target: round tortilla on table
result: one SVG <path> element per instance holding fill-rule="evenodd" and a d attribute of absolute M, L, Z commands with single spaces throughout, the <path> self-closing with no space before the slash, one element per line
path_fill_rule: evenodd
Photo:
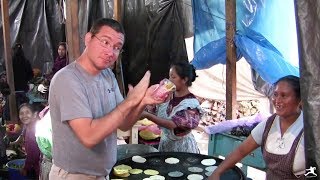
<path fill-rule="evenodd" d="M 152 180 L 165 180 L 165 177 L 160 175 L 152 175 L 154 176 L 150 176 L 149 179 Z"/>
<path fill-rule="evenodd" d="M 133 169 L 129 170 L 129 173 L 132 174 L 139 174 L 143 172 L 143 170 L 141 169 Z"/>
<path fill-rule="evenodd" d="M 133 156 L 132 158 L 132 162 L 133 161 L 137 163 L 145 163 L 146 161 L 147 160 L 143 157 L 139 156 Z"/>
<path fill-rule="evenodd" d="M 116 166 L 113 168 L 113 172 L 115 176 L 122 177 L 126 177 L 130 176 L 129 170 L 133 169 L 130 167 L 132 166 L 124 165 L 126 164 L 123 164 Z"/>
<path fill-rule="evenodd" d="M 190 180 L 202 180 L 203 178 L 203 176 L 199 174 L 191 174 L 187 176 L 187 179 Z"/>
<path fill-rule="evenodd" d="M 165 161 L 166 163 L 171 164 L 176 164 L 180 162 L 180 160 L 176 158 L 172 157 L 168 158 L 166 158 Z"/>
<path fill-rule="evenodd" d="M 213 172 L 214 171 L 209 171 L 205 172 L 205 175 L 209 177 Z"/>
<path fill-rule="evenodd" d="M 202 165 L 207 166 L 211 166 L 215 164 L 216 162 L 216 160 L 214 159 L 203 159 L 201 162 Z"/>
<path fill-rule="evenodd" d="M 153 176 L 154 175 L 158 175 L 159 173 L 159 171 L 151 169 L 146 169 L 145 171 L 144 169 L 144 174 Z"/>
<path fill-rule="evenodd" d="M 183 173 L 179 171 L 171 171 L 173 172 L 169 172 L 168 175 L 169 176 L 175 178 L 182 177 L 183 175 Z"/>
<path fill-rule="evenodd" d="M 189 171 L 193 173 L 199 173 L 203 172 L 203 169 L 199 167 L 188 167 L 188 171 Z"/>
<path fill-rule="evenodd" d="M 216 166 L 209 166 L 204 169 L 207 171 L 212 172 L 218 167 Z"/>

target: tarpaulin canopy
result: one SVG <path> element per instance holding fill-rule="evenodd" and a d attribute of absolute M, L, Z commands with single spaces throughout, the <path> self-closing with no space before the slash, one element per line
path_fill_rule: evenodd
<path fill-rule="evenodd" d="M 156 83 L 160 79 L 167 76 L 170 61 L 187 59 L 183 39 L 192 35 L 190 8 L 193 8 L 195 23 L 195 33 L 207 36 L 200 41 L 195 35 L 195 52 L 210 42 L 223 38 L 225 31 L 225 13 L 224 0 L 204 1 L 196 0 L 192 3 L 188 0 L 177 1 L 171 0 L 132 0 L 123 2 L 123 22 L 127 36 L 124 55 L 123 55 L 125 79 L 127 83 L 135 83 L 147 68 L 152 70 L 152 82 Z M 320 11 L 320 1 L 314 1 L 296 0 L 296 8 L 291 0 L 237 0 L 237 12 L 242 19 L 237 21 L 237 29 L 242 30 L 247 27 L 259 33 L 273 45 L 282 55 L 284 60 L 297 67 L 298 48 L 291 46 L 296 44 L 296 36 L 290 33 L 296 33 L 288 30 L 295 29 L 294 9 L 296 9 L 299 30 L 300 54 L 300 68 L 302 95 L 304 110 L 306 149 L 308 168 L 311 166 L 315 167 L 319 178 L 320 152 L 320 143 L 316 143 L 320 137 L 320 118 L 319 105 L 320 97 L 319 93 L 320 75 L 319 51 L 320 41 Z M 11 45 L 20 41 L 24 46 L 26 55 L 34 67 L 42 68 L 42 64 L 47 61 L 53 61 L 56 54 L 56 47 L 59 41 L 65 41 L 64 26 L 62 19 L 61 7 L 58 0 L 36 0 L 32 1 L 22 0 L 10 0 L 9 4 Z M 100 17 L 112 17 L 113 11 L 113 0 L 107 0 L 93 1 L 79 0 L 79 27 L 80 39 L 86 33 L 94 20 Z M 0 59 L 3 63 L 3 41 L 0 40 Z M 209 90 L 205 93 L 211 94 L 221 87 Z M 215 86 L 210 81 L 201 87 Z M 219 77 L 207 72 L 209 79 Z M 197 22 L 203 22 L 201 27 L 197 26 Z M 209 7 L 215 7 L 216 13 Z M 249 95 L 252 91 L 245 90 Z M 282 27 L 281 31 L 277 30 Z"/>
<path fill-rule="evenodd" d="M 164 78 L 168 76 L 170 64 L 174 61 L 188 61 L 186 47 L 184 41 L 184 34 L 188 35 L 190 30 L 184 27 L 183 23 L 182 12 L 187 12 L 186 5 L 180 1 L 172 0 L 159 1 L 155 0 L 146 1 L 142 0 L 132 0 L 124 2 L 123 22 L 126 33 L 126 41 L 122 61 L 123 59 L 123 67 L 124 77 L 126 84 L 136 84 L 147 70 L 151 70 L 151 84 L 157 83 Z M 185 13 L 188 18 L 188 13 Z M 191 7 L 189 7 L 191 13 Z"/>
<path fill-rule="evenodd" d="M 61 7 L 59 4 L 59 0 L 38 0 L 34 1 L 20 0 L 10 0 L 9 3 L 10 33 L 11 45 L 13 47 L 15 43 L 21 43 L 23 47 L 26 58 L 29 60 L 33 67 L 39 68 L 41 71 L 44 62 L 53 62 L 53 60 L 57 55 L 57 46 L 60 41 L 65 41 L 65 37 L 64 32 L 65 28 L 63 15 Z M 3 38 L 1 35 L 0 47 L 0 61 L 3 65 L 4 59 L 4 52 Z M 2 18 L 0 18 L 1 24 L 1 33 L 2 35 Z"/>
<path fill-rule="evenodd" d="M 315 167 L 317 176 L 312 179 L 320 179 L 320 145 L 319 141 L 320 137 L 320 92 L 320 53 L 319 49 L 320 45 L 320 1 L 312 1 L 296 0 L 296 10 L 298 23 L 300 60 L 301 86 L 301 94 L 304 112 L 305 141 L 306 167 L 307 169 Z"/>
<path fill-rule="evenodd" d="M 237 50 L 237 56 L 239 60 L 243 56 L 255 71 L 266 81 L 273 84 L 279 78 L 289 74 L 299 76 L 299 69 L 294 63 L 298 61 L 297 52 L 296 29 L 294 12 L 294 4 L 293 0 L 278 1 L 272 0 L 268 1 L 250 0 L 237 0 L 236 23 L 236 27 L 237 31 L 234 40 Z M 195 30 L 194 43 L 195 56 L 191 63 L 198 69 L 205 69 L 220 63 L 224 65 L 226 61 L 225 16 L 225 12 L 224 1 L 214 1 L 210 2 L 204 1 L 193 1 Z"/>

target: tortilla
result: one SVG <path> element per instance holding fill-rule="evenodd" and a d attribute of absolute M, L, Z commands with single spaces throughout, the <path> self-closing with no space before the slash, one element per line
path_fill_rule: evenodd
<path fill-rule="evenodd" d="M 168 158 L 166 158 L 165 161 L 166 163 L 171 164 L 175 164 L 179 163 L 180 160 L 176 158 L 172 157 Z"/>
<path fill-rule="evenodd" d="M 184 176 L 183 175 L 183 173 L 179 171 L 171 171 L 173 172 L 169 172 L 168 175 L 168 176 L 176 178 Z"/>
<path fill-rule="evenodd" d="M 143 139 L 148 140 L 152 140 L 157 138 L 160 137 L 160 134 L 156 134 L 148 130 L 141 130 L 139 133 L 139 134 Z"/>
<path fill-rule="evenodd" d="M 160 175 L 152 175 L 154 176 L 150 176 L 149 179 L 152 180 L 165 180 L 165 177 Z"/>
<path fill-rule="evenodd" d="M 214 171 L 209 171 L 205 172 L 205 175 L 209 177 L 213 172 Z"/>
<path fill-rule="evenodd" d="M 132 174 L 139 174 L 143 172 L 143 170 L 141 169 L 133 169 L 129 170 L 129 173 Z"/>
<path fill-rule="evenodd" d="M 187 179 L 190 180 L 202 180 L 203 178 L 203 176 L 198 174 L 191 174 L 187 176 Z"/>
<path fill-rule="evenodd" d="M 183 162 L 182 165 L 183 166 L 185 167 L 189 167 L 193 165 L 193 164 L 187 162 Z"/>
<path fill-rule="evenodd" d="M 118 171 L 113 171 L 115 176 L 121 177 L 126 178 L 124 177 L 129 177 L 130 175 L 130 174 L 127 170 L 126 172 L 124 171 L 116 172 Z"/>
<path fill-rule="evenodd" d="M 216 162 L 216 160 L 214 159 L 203 159 L 201 162 L 202 165 L 207 166 L 211 166 L 215 164 Z"/>
<path fill-rule="evenodd" d="M 113 169 L 113 172 L 115 176 L 122 177 L 126 177 L 130 176 L 129 170 L 133 169 L 131 167 L 127 165 L 122 164 L 117 166 L 116 165 Z"/>
<path fill-rule="evenodd" d="M 188 171 L 189 171 L 193 173 L 199 173 L 203 172 L 203 169 L 199 167 L 188 167 Z"/>
<path fill-rule="evenodd" d="M 207 171 L 212 172 L 218 167 L 216 166 L 209 166 L 204 169 Z"/>
<path fill-rule="evenodd" d="M 191 163 L 196 163 L 200 160 L 198 158 L 192 157 L 188 157 L 186 160 Z"/>
<path fill-rule="evenodd" d="M 145 163 L 146 161 L 147 160 L 143 157 L 139 156 L 133 156 L 132 158 L 132 162 L 133 161 L 137 163 Z"/>
<path fill-rule="evenodd" d="M 148 170 L 144 170 L 144 174 L 153 176 L 154 175 L 160 174 L 158 173 L 160 172 L 152 169 L 146 169 Z"/>

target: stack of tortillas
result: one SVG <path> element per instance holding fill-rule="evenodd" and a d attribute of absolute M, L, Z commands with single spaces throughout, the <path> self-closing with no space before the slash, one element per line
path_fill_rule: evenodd
<path fill-rule="evenodd" d="M 128 172 L 132 169 L 131 167 L 127 165 L 121 164 L 122 165 L 115 166 L 113 169 L 114 176 L 115 175 L 119 177 L 127 177 L 131 174 Z"/>

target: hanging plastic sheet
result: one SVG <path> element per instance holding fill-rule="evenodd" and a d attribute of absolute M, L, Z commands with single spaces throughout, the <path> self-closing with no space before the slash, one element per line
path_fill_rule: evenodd
<path fill-rule="evenodd" d="M 238 32 L 235 40 L 239 49 L 240 47 L 241 54 L 252 59 L 248 61 L 252 66 L 256 62 L 268 61 L 263 63 L 264 65 L 268 64 L 270 66 L 280 67 L 271 72 L 266 70 L 271 68 L 256 69 L 257 65 L 252 67 L 261 75 L 263 79 L 271 83 L 275 82 L 278 78 L 288 74 L 299 75 L 297 66 L 298 56 L 295 26 L 294 5 L 293 0 L 278 1 L 272 0 L 268 1 L 256 0 L 237 0 L 236 10 L 237 14 L 236 27 Z M 195 30 L 195 41 L 194 45 L 195 57 L 192 63 L 198 68 L 202 68 L 206 65 L 213 65 L 221 62 L 224 58 L 225 46 L 220 42 L 225 36 L 225 3 L 223 0 L 215 1 L 197 1 L 193 0 L 193 7 Z M 238 60 L 241 56 L 238 50 Z M 250 34 L 256 31 L 255 35 Z M 247 47 L 242 47 L 244 43 Z M 274 77 L 269 77 L 272 73 Z M 257 52 L 254 50 L 263 50 Z M 196 62 L 200 60 L 201 58 L 202 62 Z M 213 45 L 214 41 L 217 45 Z M 289 28 L 291 31 L 287 32 Z M 212 61 L 210 62 L 203 62 L 205 61 Z M 278 53 L 281 52 L 282 56 Z M 281 68 L 285 65 L 284 69 Z M 280 63 L 276 61 L 281 61 Z"/>
<path fill-rule="evenodd" d="M 172 0 L 151 0 L 147 1 L 141 0 L 124 1 L 124 18 L 123 22 L 126 33 L 126 41 L 122 60 L 123 63 L 125 84 L 136 84 L 147 70 L 151 70 L 151 84 L 157 83 L 162 79 L 169 76 L 168 75 L 170 64 L 174 61 L 188 61 L 186 49 L 184 41 L 184 31 L 183 20 L 180 14 L 178 1 Z"/>
<path fill-rule="evenodd" d="M 284 59 L 279 51 L 268 41 L 264 37 L 258 33 L 248 28 L 245 28 L 243 33 L 238 31 L 235 36 L 234 40 L 237 48 L 237 57 L 238 61 L 243 56 L 251 66 L 263 79 L 271 84 L 275 82 L 280 78 L 289 74 L 299 76 L 299 69 L 286 61 Z M 205 69 L 217 64 L 225 64 L 226 60 L 226 41 L 225 37 L 220 39 L 209 43 L 198 51 L 195 55 L 195 58 L 190 62 L 198 69 Z"/>
<path fill-rule="evenodd" d="M 251 66 L 263 79 L 271 84 L 275 83 L 278 79 L 287 75 L 292 75 L 299 76 L 299 69 L 286 61 L 284 59 L 280 53 L 265 39 L 257 33 L 251 30 L 247 29 L 244 36 L 240 34 L 235 36 L 235 42 L 236 46 L 240 51 L 243 56 Z"/>
<path fill-rule="evenodd" d="M 59 1 L 46 0 L 38 1 L 16 0 L 12 1 L 9 1 L 8 6 L 9 4 L 10 33 L 11 43 L 12 47 L 16 43 L 22 43 L 24 51 L 26 57 L 34 67 L 41 69 L 44 62 L 53 61 L 53 60 L 57 53 L 57 44 L 61 41 L 65 41 L 64 32 L 63 15 L 61 9 L 62 8 L 59 4 Z M 3 36 L 0 36 L 0 59 L 2 64 L 4 64 L 3 41 Z M 2 22 L 1 24 L 1 32 L 2 30 Z M 3 21 L 1 16 L 0 21 Z"/>
<path fill-rule="evenodd" d="M 114 0 L 98 0 L 94 1 L 82 0 L 78 0 L 79 5 L 78 6 L 78 15 L 79 15 L 78 19 L 79 23 L 78 24 L 78 28 L 80 40 L 80 52 L 82 52 L 83 51 L 85 47 L 84 42 L 84 37 L 91 27 L 91 26 L 95 20 L 103 17 L 108 18 L 112 18 L 113 16 L 113 9 L 114 3 L 113 5 Z"/>
<path fill-rule="evenodd" d="M 320 179 L 320 145 L 319 141 L 320 137 L 320 98 L 320 70 L 320 53 L 319 49 L 320 45 L 320 6 L 320 1 L 311 1 L 297 0 L 297 6 L 298 26 L 300 38 L 299 39 L 300 58 L 301 68 L 300 70 L 301 74 L 301 95 L 303 104 L 305 133 L 305 151 L 307 164 L 306 165 L 306 173 L 310 172 L 306 178 L 311 179 Z M 315 168 L 315 172 L 311 174 L 313 168 Z"/>
<path fill-rule="evenodd" d="M 9 2 L 10 31 L 11 43 L 12 46 L 18 42 L 22 43 L 23 45 L 25 55 L 31 63 L 33 67 L 38 68 L 42 71 L 42 67 L 45 62 L 53 62 L 55 57 L 57 56 L 57 46 L 60 41 L 66 41 L 65 33 L 64 0 L 45 0 L 37 1 L 15 0 Z M 113 15 L 113 0 L 103 0 L 95 1 L 79 0 L 78 12 L 79 18 L 79 35 L 82 40 L 84 36 L 88 31 L 94 21 L 95 20 L 102 17 L 107 17 L 111 18 Z M 4 62 L 3 51 L 3 36 L 0 36 L 0 59 L 2 63 Z M 80 39 L 80 46 L 81 52 L 84 48 L 84 42 Z"/>

